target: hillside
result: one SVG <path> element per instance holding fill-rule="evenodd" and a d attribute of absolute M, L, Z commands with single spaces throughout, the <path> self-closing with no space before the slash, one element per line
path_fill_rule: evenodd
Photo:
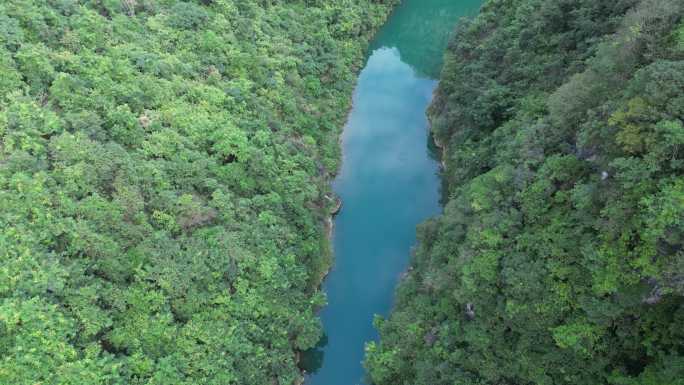
<path fill-rule="evenodd" d="M 19 0 L 0 3 L 0 384 L 209 384 L 290 385 L 302 380 L 296 364 L 297 351 L 311 347 L 320 339 L 321 325 L 313 310 L 326 302 L 317 286 L 331 262 L 325 224 L 334 203 L 328 197 L 330 176 L 338 168 L 338 139 L 368 40 L 387 15 L 394 1 L 349 0 L 334 2 L 315 0 Z"/>
<path fill-rule="evenodd" d="M 677 0 L 570 1 L 566 0 L 488 0 L 475 20 L 461 22 L 447 53 L 438 93 L 429 112 L 436 141 L 443 146 L 447 202 L 443 215 L 421 225 L 412 268 L 398 289 L 396 304 L 390 319 L 376 319 L 382 341 L 367 345 L 366 365 L 374 385 L 560 385 L 684 385 L 684 211 L 684 4 Z"/>

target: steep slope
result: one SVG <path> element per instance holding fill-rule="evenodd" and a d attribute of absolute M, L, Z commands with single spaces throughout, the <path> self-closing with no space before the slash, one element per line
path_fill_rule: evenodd
<path fill-rule="evenodd" d="M 350 103 L 355 76 L 369 38 L 390 11 L 393 1 L 347 0 L 342 2 L 265 0 L 19 0 L 0 3 L 0 384 L 292 384 L 300 381 L 295 352 L 315 345 L 322 331 L 313 310 L 326 300 L 316 289 L 330 259 L 324 223 L 334 203 L 327 199 L 329 174 L 338 167 L 338 135 Z"/>
<path fill-rule="evenodd" d="M 489 0 L 474 21 L 462 23 L 450 47 L 438 92 L 430 111 L 434 135 L 443 146 L 448 202 L 443 215 L 422 225 L 412 269 L 399 287 L 397 302 L 389 320 L 377 319 L 382 342 L 368 345 L 366 364 L 375 385 L 522 384 L 684 384 L 684 183 L 684 31 L 682 1 L 672 0 L 575 1 L 563 0 Z"/>

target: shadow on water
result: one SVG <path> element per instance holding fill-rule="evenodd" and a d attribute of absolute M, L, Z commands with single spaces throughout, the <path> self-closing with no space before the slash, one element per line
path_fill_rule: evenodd
<path fill-rule="evenodd" d="M 301 352 L 300 356 L 299 367 L 306 373 L 315 373 L 322 367 L 324 358 L 324 349 L 328 343 L 328 336 L 324 333 L 322 337 L 314 347 L 305 351 Z"/>

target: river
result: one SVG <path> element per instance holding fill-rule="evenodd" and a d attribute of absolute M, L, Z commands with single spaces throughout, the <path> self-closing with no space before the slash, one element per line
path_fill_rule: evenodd
<path fill-rule="evenodd" d="M 405 0 L 395 10 L 372 43 L 366 65 L 360 74 L 353 98 L 353 106 L 342 136 L 343 164 L 332 186 L 343 202 L 342 211 L 335 217 L 333 239 L 335 263 L 323 286 L 329 303 L 320 313 L 325 332 L 319 347 L 302 354 L 302 367 L 308 371 L 306 385 L 363 385 L 364 370 L 362 364 L 365 343 L 378 338 L 372 323 L 375 314 L 387 316 L 391 308 L 394 290 L 402 274 L 408 266 L 411 250 L 416 241 L 415 228 L 418 223 L 440 212 L 438 162 L 431 148 L 425 111 L 431 100 L 449 36 L 460 16 L 474 16 L 483 0 Z"/>

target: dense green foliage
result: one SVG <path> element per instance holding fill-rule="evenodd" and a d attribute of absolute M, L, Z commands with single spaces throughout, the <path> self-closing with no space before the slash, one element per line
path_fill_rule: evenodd
<path fill-rule="evenodd" d="M 327 197 L 329 174 L 337 168 L 339 132 L 350 102 L 354 80 L 370 36 L 385 18 L 394 1 L 348 0 L 332 2 L 313 0 L 18 0 L 0 1 L 0 384 L 294 384 L 301 378 L 296 366 L 296 351 L 314 346 L 322 331 L 313 310 L 326 301 L 316 288 L 330 262 L 325 221 L 333 204 Z"/>
<path fill-rule="evenodd" d="M 377 319 L 382 342 L 368 344 L 366 365 L 376 385 L 502 384 L 645 385 L 684 385 L 684 140 L 684 3 L 679 0 L 488 0 L 475 20 L 462 23 L 449 49 L 438 93 L 430 111 L 435 138 L 443 145 L 448 201 L 443 215 L 420 226 L 414 266 L 400 286 L 395 308 L 389 320 Z"/>

